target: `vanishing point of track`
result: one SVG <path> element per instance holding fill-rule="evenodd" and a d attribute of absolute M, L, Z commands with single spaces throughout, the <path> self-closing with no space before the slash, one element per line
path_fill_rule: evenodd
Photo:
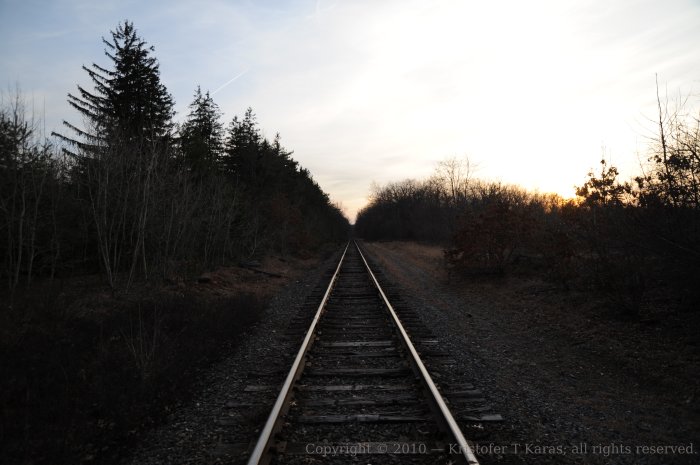
<path fill-rule="evenodd" d="M 336 463 L 353 462 L 360 454 L 381 454 L 380 463 L 465 463 L 476 465 L 478 461 L 460 428 L 459 424 L 421 358 L 435 352 L 437 340 L 426 338 L 426 332 L 409 309 L 395 310 L 357 244 L 353 242 L 347 245 L 311 323 L 306 330 L 302 344 L 248 461 L 249 465 L 273 463 Z M 471 386 L 465 386 L 468 419 L 475 422 L 499 420 L 501 416 L 484 413 L 488 408 L 477 404 L 484 400 L 469 394 Z"/>

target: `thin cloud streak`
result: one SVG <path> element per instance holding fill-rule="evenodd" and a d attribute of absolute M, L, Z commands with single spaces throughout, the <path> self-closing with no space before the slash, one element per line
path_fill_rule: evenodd
<path fill-rule="evenodd" d="M 248 68 L 231 79 L 209 94 L 212 96 L 212 97 L 220 91 L 244 75 L 249 72 L 250 68 Z"/>

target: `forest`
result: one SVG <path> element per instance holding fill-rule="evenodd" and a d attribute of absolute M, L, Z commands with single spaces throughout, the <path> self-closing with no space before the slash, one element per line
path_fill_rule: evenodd
<path fill-rule="evenodd" d="M 350 225 L 343 213 L 282 144 L 278 133 L 271 141 L 264 137 L 251 107 L 225 124 L 222 113 L 209 92 L 197 87 L 182 123 L 175 123 L 174 100 L 161 80 L 154 47 L 140 37 L 133 23 L 125 21 L 102 40 L 108 64 L 83 66 L 94 88 L 79 87 L 67 97 L 73 111 L 60 132 L 43 139 L 40 121 L 31 114 L 20 92 L 4 96 L 0 108 L 0 274 L 4 283 L 0 291 L 0 398 L 0 446 L 3 463 L 75 463 L 100 456 L 102 464 L 109 459 L 95 444 L 125 443 L 144 424 L 162 416 L 169 403 L 185 395 L 196 369 L 216 359 L 258 315 L 265 302 L 252 295 L 202 297 L 188 292 L 186 284 L 216 267 L 252 263 L 271 253 L 289 257 L 322 256 L 348 238 Z M 178 291 L 163 294 L 162 287 L 170 285 Z"/>
<path fill-rule="evenodd" d="M 468 159 L 450 158 L 439 163 L 433 175 L 423 180 L 409 179 L 374 187 L 369 204 L 359 212 L 355 227 L 355 234 L 368 240 L 411 240 L 443 245 L 446 265 L 452 276 L 502 276 L 509 273 L 526 271 L 541 275 L 563 288 L 590 291 L 605 297 L 617 314 L 642 319 L 651 307 L 660 304 L 673 310 L 696 311 L 700 302 L 697 277 L 700 272 L 700 116 L 682 105 L 674 107 L 657 96 L 659 113 L 655 117 L 656 128 L 640 175 L 626 181 L 620 179 L 618 169 L 602 159 L 598 170 L 591 170 L 576 189 L 576 199 L 564 199 L 557 195 L 530 192 L 518 186 L 477 179 L 473 162 Z"/>
<path fill-rule="evenodd" d="M 84 125 L 65 121 L 65 132 L 49 140 L 40 140 L 37 123 L 27 114 L 20 94 L 5 100 L 0 115 L 1 243 L 2 270 L 11 298 L 18 287 L 27 286 L 37 277 L 51 277 L 78 272 L 101 271 L 111 289 L 127 288 L 134 280 L 168 276 L 185 263 L 191 267 L 206 267 L 255 256 L 265 250 L 307 250 L 346 237 L 349 222 L 304 168 L 300 166 L 282 145 L 279 134 L 271 141 L 263 138 L 251 107 L 224 127 L 221 111 L 210 95 L 197 87 L 184 123 L 175 125 L 172 98 L 160 81 L 158 63 L 151 48 L 137 34 L 133 24 L 126 22 L 113 32 L 109 41 L 102 39 L 112 67 L 106 68 L 97 64 L 83 68 L 94 82 L 94 90 L 79 89 L 67 99 Z"/>

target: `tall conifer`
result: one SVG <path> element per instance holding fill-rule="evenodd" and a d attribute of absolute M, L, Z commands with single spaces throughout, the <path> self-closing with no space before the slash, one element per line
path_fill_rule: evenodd
<path fill-rule="evenodd" d="M 81 128 L 64 120 L 64 125 L 74 133 L 73 137 L 56 134 L 71 145 L 89 153 L 94 152 L 101 147 L 110 146 L 116 141 L 123 143 L 153 144 L 169 140 L 173 127 L 172 119 L 174 114 L 172 97 L 160 80 L 159 63 L 153 55 L 155 49 L 138 36 L 133 23 L 126 21 L 119 24 L 116 31 L 111 31 L 111 40 L 101 39 L 105 45 L 105 55 L 111 60 L 111 66 L 106 67 L 93 63 L 91 67 L 82 66 L 94 83 L 94 91 L 89 91 L 78 85 L 78 95 L 69 94 L 68 103 L 82 115 L 87 125 Z"/>
<path fill-rule="evenodd" d="M 180 130 L 180 144 L 183 155 L 190 168 L 195 171 L 202 172 L 217 166 L 223 151 L 223 127 L 220 119 L 222 114 L 218 106 L 213 100 L 208 92 L 202 94 L 200 86 L 195 90 L 194 101 L 189 105 L 190 111 Z"/>

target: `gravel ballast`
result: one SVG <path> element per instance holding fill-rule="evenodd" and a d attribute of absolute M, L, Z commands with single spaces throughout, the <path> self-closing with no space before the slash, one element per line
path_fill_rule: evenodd
<path fill-rule="evenodd" d="M 697 400 L 698 346 L 681 334 L 675 338 L 668 328 L 614 321 L 592 313 L 584 296 L 563 292 L 540 280 L 520 277 L 481 281 L 449 280 L 443 269 L 440 248 L 408 243 L 366 243 L 364 247 L 387 279 L 399 287 L 428 327 L 440 338 L 441 344 L 458 362 L 452 375 L 478 387 L 505 421 L 479 441 L 482 463 L 633 464 L 699 464 L 697 439 L 700 430 Z"/>
<path fill-rule="evenodd" d="M 291 321 L 297 318 L 302 320 L 312 316 L 313 302 L 339 257 L 338 253 L 285 286 L 274 296 L 258 322 L 242 334 L 234 351 L 201 373 L 195 395 L 185 403 L 174 408 L 164 424 L 146 433 L 123 463 L 137 465 L 176 464 L 245 463 L 245 446 L 256 439 L 260 426 L 264 423 L 276 395 L 276 386 L 281 384 L 292 362 L 301 341 L 285 334 Z M 262 391 L 244 392 L 246 386 L 261 386 Z"/>
<path fill-rule="evenodd" d="M 697 452 L 700 426 L 697 402 L 698 347 L 691 339 L 664 326 L 614 321 L 595 313 L 584 295 L 564 292 L 538 279 L 521 277 L 476 281 L 449 281 L 442 268 L 440 248 L 407 243 L 364 243 L 371 261 L 380 267 L 382 279 L 397 289 L 456 363 L 447 370 L 437 367 L 438 383 L 473 384 L 505 421 L 464 432 L 477 443 L 482 464 L 692 464 L 699 463 Z M 125 464 L 172 464 L 245 463 L 245 446 L 255 440 L 301 341 L 289 335 L 290 322 L 312 317 L 313 304 L 339 257 L 339 253 L 277 294 L 258 323 L 244 334 L 235 351 L 201 374 L 200 389 L 191 400 L 173 410 L 166 423 L 145 435 Z M 380 456 L 357 457 L 363 463 L 383 463 Z M 259 387 L 260 391 L 244 392 L 246 386 Z"/>

